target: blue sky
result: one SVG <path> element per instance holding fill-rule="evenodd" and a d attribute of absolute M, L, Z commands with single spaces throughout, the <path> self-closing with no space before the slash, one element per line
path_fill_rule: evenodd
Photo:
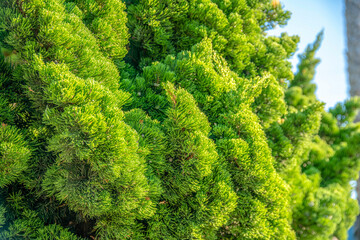
<path fill-rule="evenodd" d="M 345 36 L 346 32 L 345 27 L 344 4 L 344 0 L 300 0 L 281 0 L 281 2 L 286 9 L 292 12 L 292 16 L 285 28 L 278 28 L 269 32 L 270 35 L 278 35 L 282 32 L 287 32 L 291 35 L 300 35 L 300 40 L 298 53 L 303 52 L 308 43 L 312 43 L 315 39 L 317 33 L 324 29 L 324 40 L 320 49 L 317 55 L 321 60 L 321 62 L 317 69 L 315 77 L 315 82 L 318 87 L 316 94 L 320 100 L 326 103 L 326 108 L 334 106 L 337 102 L 345 100 L 348 96 L 348 89 L 346 67 L 346 40 Z M 291 60 L 294 66 L 295 71 L 295 67 L 298 62 L 297 54 Z"/>

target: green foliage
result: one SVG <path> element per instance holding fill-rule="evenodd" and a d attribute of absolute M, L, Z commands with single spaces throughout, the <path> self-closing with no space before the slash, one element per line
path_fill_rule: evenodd
<path fill-rule="evenodd" d="M 356 201 L 350 197 L 351 188 L 349 182 L 358 178 L 358 173 L 360 169 L 359 154 L 359 124 L 353 123 L 359 107 L 359 99 L 354 98 L 338 104 L 327 112 L 313 108 L 320 105 L 315 95 L 316 85 L 312 82 L 319 59 L 315 59 L 315 53 L 319 49 L 323 36 L 323 31 L 317 37 L 314 43 L 308 46 L 304 54 L 300 54 L 300 62 L 298 66 L 298 71 L 286 92 L 286 99 L 291 113 L 286 116 L 284 123 L 278 126 L 272 126 L 268 134 L 274 136 L 272 144 L 280 169 L 287 164 L 291 164 L 282 170 L 285 178 L 292 188 L 293 227 L 299 239 L 329 239 L 335 237 L 339 239 L 347 239 L 347 230 L 353 223 L 358 212 L 358 207 Z M 296 120 L 290 125 L 286 124 L 292 118 Z"/>
<path fill-rule="evenodd" d="M 135 219 L 149 218 L 155 210 L 152 201 L 146 200 L 150 187 L 145 174 L 145 161 L 138 153 L 138 134 L 124 123 L 121 107 L 129 95 L 119 90 L 119 74 L 115 65 L 108 57 L 121 57 L 115 48 L 111 49 L 99 44 L 99 40 L 89 30 L 78 15 L 72 13 L 65 1 L 52 0 L 50 1 L 29 1 L 25 2 L 3 1 L 1 5 L 2 32 L 6 32 L 3 41 L 19 56 L 15 71 L 22 71 L 21 75 L 13 75 L 15 81 L 24 83 L 23 93 L 30 101 L 33 109 L 28 137 L 33 139 L 32 144 L 36 147 L 35 151 L 50 151 L 45 158 L 34 157 L 31 165 L 32 169 L 37 169 L 36 163 L 45 168 L 22 179 L 30 192 L 34 181 L 40 192 L 32 196 L 35 200 L 47 202 L 54 197 L 59 204 L 64 203 L 69 210 L 75 212 L 79 219 L 77 224 L 87 224 L 96 225 L 97 233 L 105 239 L 122 238 L 130 235 L 137 230 Z M 9 139 L 4 130 L 1 146 L 3 165 L 9 167 L 1 169 L 6 175 L 10 167 L 17 166 L 11 173 L 12 178 L 4 178 L 8 183 L 21 172 L 26 161 L 18 165 L 14 165 L 28 156 L 16 136 Z M 110 2 L 103 2 L 107 9 L 111 9 Z M 92 22 L 93 31 L 99 31 Z M 58 231 L 49 227 L 46 231 Z M 119 23 L 113 21 L 114 27 Z M 114 20 L 114 16 L 108 20 Z"/>
<path fill-rule="evenodd" d="M 260 238 L 269 239 L 286 239 L 293 238 L 293 234 L 288 224 L 288 199 L 283 196 L 287 196 L 287 186 L 274 170 L 272 163 L 271 152 L 266 142 L 265 135 L 260 125 L 256 116 L 248 109 L 244 108 L 235 114 L 225 115 L 219 126 L 213 129 L 219 139 L 218 146 L 225 159 L 230 163 L 230 173 L 232 174 L 235 187 L 239 197 L 238 206 L 237 210 L 234 212 L 232 220 L 220 233 L 227 238 L 235 238 L 256 239 Z"/>
<path fill-rule="evenodd" d="M 165 82 L 163 86 L 170 105 L 166 112 L 166 118 L 162 124 L 166 135 L 167 149 L 171 149 L 166 154 L 165 171 L 160 175 L 163 185 L 164 192 L 161 196 L 157 213 L 154 218 L 150 220 L 148 233 L 150 239 L 182 239 L 186 238 L 203 239 L 215 239 L 216 230 L 227 222 L 229 215 L 234 209 L 236 205 L 236 195 L 231 188 L 230 181 L 230 176 L 219 161 L 214 142 L 208 138 L 210 127 L 205 115 L 197 107 L 194 98 L 182 88 L 175 89 L 173 85 Z"/>
<path fill-rule="evenodd" d="M 288 53 L 293 52 L 296 47 L 292 42 L 296 38 L 290 38 L 286 35 L 280 39 L 274 38 L 264 38 L 262 29 L 271 27 L 279 23 L 284 25 L 290 14 L 281 8 L 273 8 L 270 2 L 266 0 L 258 1 L 235 0 L 231 1 L 189 0 L 170 1 L 128 0 L 129 26 L 131 41 L 129 59 L 135 66 L 142 66 L 153 60 L 159 60 L 169 54 L 174 54 L 182 50 L 190 50 L 192 46 L 207 38 L 211 39 L 214 49 L 226 58 L 230 65 L 249 74 L 256 71 L 256 60 L 271 58 L 283 66 L 281 57 L 270 54 L 266 57 L 262 54 L 271 48 L 281 50 L 285 47 Z M 274 61 L 261 61 L 268 66 L 274 66 Z M 288 44 L 277 44 L 274 42 L 284 42 Z M 291 73 L 290 68 L 286 69 Z"/>
<path fill-rule="evenodd" d="M 79 0 L 67 0 L 68 4 L 65 5 L 68 11 L 77 15 L 81 18 L 91 32 L 93 32 L 94 36 L 97 40 L 101 50 L 105 56 L 115 60 L 122 60 L 127 53 L 126 46 L 128 42 L 128 30 L 125 24 L 127 21 L 125 10 L 125 4 L 119 0 L 104 0 L 100 1 L 92 0 L 85 1 Z"/>
<path fill-rule="evenodd" d="M 25 239 L 58 240 L 64 239 L 75 240 L 80 240 L 83 238 L 78 237 L 72 233 L 58 225 L 54 224 L 45 226 L 35 212 L 29 210 L 25 210 L 22 214 L 21 218 L 16 219 L 9 227 L 6 231 L 0 231 L 0 238 L 3 239 L 15 240 L 18 239 Z"/>
<path fill-rule="evenodd" d="M 220 231 L 221 237 L 237 237 L 251 239 L 262 237 L 267 239 L 293 237 L 288 221 L 289 215 L 287 198 L 282 197 L 287 195 L 287 187 L 275 171 L 272 164 L 271 152 L 266 142 L 266 138 L 259 120 L 252 111 L 251 105 L 264 87 L 268 86 L 269 82 L 276 79 L 269 74 L 261 78 L 257 77 L 253 79 L 241 78 L 227 66 L 225 59 L 217 54 L 213 49 L 210 39 L 205 39 L 200 43 L 194 46 L 191 51 L 180 52 L 176 57 L 170 56 L 166 58 L 164 62 L 157 62 L 143 69 L 143 74 L 132 81 L 125 79 L 123 86 L 134 93 L 131 107 L 140 107 L 149 113 L 149 115 L 161 121 L 166 121 L 166 109 L 170 106 L 165 96 L 169 94 L 161 88 L 163 83 L 171 82 L 185 89 L 192 94 L 199 106 L 209 118 L 213 128 L 212 137 L 215 141 L 221 160 L 225 162 L 228 170 L 232 176 L 232 182 L 238 197 L 238 209 L 231 214 L 229 224 Z M 174 148 L 182 140 L 178 139 L 176 143 L 170 145 Z M 201 122 L 193 125 L 201 125 Z M 208 129 L 205 125 L 202 129 Z M 181 137 L 181 133 L 176 133 Z"/>
<path fill-rule="evenodd" d="M 346 232 L 358 211 L 356 202 L 350 198 L 350 181 L 358 178 L 359 164 L 360 125 L 353 122 L 360 106 L 360 99 L 353 98 L 325 112 L 315 95 L 316 86 L 312 82 L 319 59 L 314 58 L 323 37 L 322 32 L 301 56 L 297 74 L 293 74 L 288 60 L 295 52 L 299 38 L 285 33 L 278 37 L 267 35 L 266 31 L 278 25 L 285 25 L 291 14 L 281 7 L 267 0 L 97 0 L 1 0 L 0 8 L 0 239 L 267 239 L 346 239 Z"/>
<path fill-rule="evenodd" d="M 19 176 L 28 166 L 27 164 L 30 156 L 30 151 L 27 147 L 25 142 L 22 136 L 17 129 L 11 126 L 3 124 L 0 127 L 0 157 L 1 161 L 0 170 L 0 187 L 3 187 L 16 180 Z"/>
<path fill-rule="evenodd" d="M 21 104 L 14 101 L 21 101 L 21 97 L 19 97 L 19 90 L 15 88 L 20 86 L 12 81 L 11 74 L 11 64 L 8 63 L 3 55 L 0 56 L 0 88 L 1 86 L 0 95 L 0 164 L 0 187 L 4 187 L 13 182 L 22 174 L 22 172 L 28 168 L 29 159 L 31 154 L 29 147 L 20 129 L 15 126 L 15 123 L 19 123 L 16 125 L 21 125 L 19 117 L 21 117 Z"/>

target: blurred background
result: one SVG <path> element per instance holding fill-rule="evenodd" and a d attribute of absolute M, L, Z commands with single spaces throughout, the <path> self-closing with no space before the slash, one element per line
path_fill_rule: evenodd
<path fill-rule="evenodd" d="M 346 65 L 346 40 L 345 7 L 345 1 L 341 0 L 303 0 L 299 1 L 291 0 L 281 0 L 281 4 L 293 14 L 286 27 L 279 27 L 273 30 L 269 31 L 269 35 L 279 35 L 283 32 L 287 32 L 290 35 L 296 35 L 300 36 L 300 40 L 298 52 L 291 59 L 294 71 L 296 71 L 296 66 L 298 62 L 297 54 L 303 52 L 308 44 L 314 41 L 317 33 L 324 29 L 324 39 L 317 56 L 321 61 L 317 69 L 315 77 L 315 82 L 318 86 L 316 94 L 320 100 L 326 103 L 326 109 L 335 105 L 337 102 L 342 101 L 349 97 L 348 89 Z"/>
<path fill-rule="evenodd" d="M 296 35 L 300 36 L 300 40 L 297 53 L 292 57 L 291 61 L 293 65 L 293 71 L 296 72 L 296 67 L 298 63 L 298 54 L 303 52 L 308 44 L 314 41 L 317 33 L 324 29 L 324 39 L 321 47 L 317 54 L 321 61 L 317 68 L 314 80 L 317 86 L 317 90 L 316 94 L 319 99 L 325 103 L 326 109 L 334 106 L 337 102 L 341 102 L 350 97 L 348 80 L 346 50 L 347 50 L 346 35 L 345 0 L 315 0 L 317 1 L 309 0 L 296 1 L 292 0 L 282 0 L 281 4 L 292 13 L 291 19 L 285 27 L 278 27 L 268 32 L 271 35 L 279 36 L 282 32 L 286 32 L 290 35 Z M 352 181 L 351 184 L 353 187 L 352 196 L 355 200 L 357 196 L 355 189 L 356 185 L 356 181 Z M 355 240 L 354 231 L 354 226 L 349 231 L 349 240 Z"/>

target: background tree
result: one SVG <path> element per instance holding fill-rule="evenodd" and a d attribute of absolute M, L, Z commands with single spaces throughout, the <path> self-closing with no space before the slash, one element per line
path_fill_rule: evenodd
<path fill-rule="evenodd" d="M 360 1 L 356 0 L 345 0 L 345 9 L 347 37 L 347 53 L 348 75 L 350 87 L 350 96 L 360 96 L 360 71 L 358 67 L 360 63 L 360 47 L 358 39 L 359 35 L 359 26 L 360 18 L 359 20 L 360 6 Z M 355 230 L 356 238 L 360 239 L 360 216 L 358 216 L 357 220 L 354 226 Z M 356 189 L 357 193 L 357 198 L 360 205 L 360 180 L 357 180 L 357 185 Z M 360 121 L 360 115 L 357 115 L 356 121 Z"/>
<path fill-rule="evenodd" d="M 279 135 L 284 135 L 279 141 L 273 141 L 274 146 L 280 145 L 277 158 L 286 163 L 287 159 L 294 159 L 297 164 L 295 168 L 289 168 L 289 175 L 285 177 L 293 188 L 293 221 L 292 225 L 299 239 L 324 239 L 336 237 L 336 239 L 347 239 L 347 231 L 353 222 L 358 211 L 357 203 L 350 196 L 351 189 L 350 181 L 357 178 L 360 165 L 358 148 L 359 142 L 359 124 L 353 123 L 360 105 L 359 99 L 355 98 L 338 104 L 327 112 L 320 109 L 314 112 L 313 108 L 320 105 L 315 95 L 316 86 L 313 82 L 315 68 L 319 62 L 315 57 L 315 53 L 319 49 L 323 34 L 321 32 L 314 43 L 309 45 L 303 54 L 299 56 L 300 60 L 297 73 L 289 85 L 286 96 L 290 114 L 286 117 L 284 123 L 275 135 L 277 140 Z M 287 152 L 291 152 L 293 154 L 283 155 Z M 284 149 L 280 147 L 289 145 Z M 304 119 L 311 119 L 310 122 Z M 285 151 L 287 148 L 292 151 Z"/>

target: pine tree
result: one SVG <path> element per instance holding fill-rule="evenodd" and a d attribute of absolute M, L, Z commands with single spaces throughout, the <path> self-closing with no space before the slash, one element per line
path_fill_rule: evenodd
<path fill-rule="evenodd" d="M 284 124 L 272 127 L 275 131 L 270 133 L 276 138 L 272 141 L 277 154 L 276 158 L 284 172 L 283 176 L 292 187 L 293 191 L 292 208 L 293 227 L 299 239 L 326 239 L 334 237 L 338 239 L 347 239 L 347 230 L 353 223 L 358 210 L 355 200 L 351 199 L 350 194 L 351 189 L 350 181 L 357 179 L 360 168 L 358 155 L 359 151 L 357 147 L 359 139 L 359 124 L 353 124 L 359 106 L 359 100 L 354 98 L 338 104 L 327 112 L 319 108 L 313 109 L 320 104 L 315 95 L 316 86 L 313 82 L 315 68 L 320 61 L 314 55 L 319 48 L 323 37 L 323 31 L 317 37 L 314 43 L 309 45 L 303 54 L 299 56 L 298 72 L 290 83 L 285 95 L 291 113 L 287 115 Z M 289 125 L 285 123 L 290 120 L 293 115 L 296 122 Z M 288 145 L 288 151 L 284 151 L 282 147 Z M 303 115 L 306 111 L 311 115 Z M 284 155 L 285 152 L 292 153 Z"/>
<path fill-rule="evenodd" d="M 312 82 L 318 60 L 315 55 L 323 36 L 319 35 L 300 57 L 298 72 L 294 75 L 288 60 L 295 52 L 299 38 L 285 34 L 278 37 L 267 35 L 266 31 L 278 25 L 285 25 L 290 16 L 279 3 L 268 0 L 125 0 L 2 0 L 0 4 L 0 218 L 0 239 L 296 239 L 343 239 L 357 212 L 356 202 L 351 199 L 349 181 L 356 178 L 360 167 L 358 162 L 359 124 L 353 124 L 360 101 L 352 99 L 325 112 L 315 95 L 316 86 Z"/>
<path fill-rule="evenodd" d="M 15 181 L 20 176 L 23 171 L 27 169 L 31 151 L 30 152 L 29 146 L 24 137 L 20 129 L 15 126 L 20 124 L 22 119 L 17 119 L 17 116 L 21 116 L 22 110 L 20 97 L 16 89 L 18 85 L 12 81 L 11 73 L 12 65 L 2 55 L 0 58 L 0 67 L 1 71 L 0 80 L 0 124 L 1 122 L 0 131 L 0 151 L 1 155 L 0 176 L 0 187 L 3 187 Z"/>
<path fill-rule="evenodd" d="M 192 96 L 183 89 L 175 89 L 171 83 L 167 82 L 162 84 L 170 105 L 165 113 L 166 117 L 162 124 L 166 137 L 168 150 L 165 154 L 166 161 L 164 171 L 160 174 L 164 191 L 159 200 L 157 215 L 149 221 L 148 235 L 150 239 L 182 239 L 186 238 L 203 239 L 215 239 L 216 230 L 227 222 L 229 215 L 234 209 L 236 205 L 236 195 L 233 191 L 230 184 L 230 176 L 219 161 L 214 142 L 208 138 L 210 127 L 205 115 L 198 109 Z"/>
<path fill-rule="evenodd" d="M 38 224 L 59 222 L 65 226 L 71 226 L 85 237 L 95 233 L 103 239 L 118 239 L 139 237 L 137 220 L 150 217 L 154 212 L 154 204 L 147 199 L 150 189 L 149 183 L 145 175 L 145 162 L 138 152 L 138 134 L 124 123 L 121 107 L 128 98 L 128 94 L 118 89 L 119 73 L 115 65 L 109 58 L 122 58 L 126 51 L 125 47 L 127 32 L 124 33 L 126 18 L 124 13 L 111 16 L 115 11 L 112 7 L 123 5 L 118 1 L 108 1 L 101 4 L 105 12 L 109 26 L 105 29 L 100 28 L 101 11 L 98 17 L 86 14 L 90 11 L 96 16 L 96 11 L 86 9 L 95 6 L 88 1 L 81 1 L 80 7 L 71 2 L 57 0 L 45 1 L 1 1 L 1 44 L 15 56 L 12 73 L 12 81 L 23 83 L 22 94 L 30 103 L 31 109 L 26 136 L 34 147 L 27 171 L 14 186 L 9 186 L 4 194 L 17 197 L 16 204 L 33 206 L 25 213 L 21 213 L 25 207 L 12 209 L 13 219 L 24 217 L 20 224 L 25 232 L 30 231 L 31 236 L 40 237 L 48 231 L 58 231 L 59 227 L 47 225 L 42 232 L 33 232 L 40 226 L 33 226 L 29 219 L 39 216 Z M 16 135 L 16 130 L 2 128 L 2 157 L 8 162 L 26 161 L 29 155 L 21 138 L 14 135 L 8 136 L 13 131 Z M 10 236 L 17 228 L 19 224 L 15 219 L 8 229 Z M 16 177 L 24 167 L 20 165 L 10 172 Z M 120 34 L 109 40 L 106 36 L 113 35 L 113 31 Z M 11 151 L 18 151 L 16 158 L 11 158 Z M 13 179 L 7 178 L 5 184 L 9 184 Z M 122 40 L 116 45 L 112 44 L 118 39 Z M 17 145 L 12 150 L 9 144 Z M 5 173 L 10 170 L 1 168 Z M 4 158 L 9 155 L 11 159 Z"/>
<path fill-rule="evenodd" d="M 287 187 L 273 169 L 271 153 L 262 128 L 279 119 L 286 111 L 284 97 L 285 79 L 292 78 L 291 66 L 286 60 L 296 49 L 297 37 L 290 37 L 285 34 L 280 37 L 265 37 L 262 32 L 277 23 L 285 23 L 288 13 L 279 8 L 274 9 L 269 1 L 231 1 L 225 4 L 221 1 L 180 1 L 176 3 L 169 1 L 128 1 L 129 22 L 128 26 L 131 34 L 130 51 L 127 60 L 135 69 L 143 70 L 143 74 L 132 80 L 124 79 L 124 89 L 133 92 L 133 107 L 140 107 L 152 117 L 162 121 L 168 104 L 164 95 L 160 91 L 160 83 L 170 81 L 185 89 L 193 95 L 202 111 L 207 115 L 213 129 L 212 137 L 216 142 L 218 151 L 221 157 L 228 165 L 228 169 L 233 176 L 233 183 L 239 198 L 237 210 L 233 214 L 228 226 L 221 230 L 221 237 L 279 239 L 293 236 L 288 224 L 287 195 Z M 161 61 L 149 67 L 142 68 L 155 60 Z M 250 117 L 243 116 L 241 112 L 246 112 Z M 240 127 L 244 129 L 238 133 Z"/>

